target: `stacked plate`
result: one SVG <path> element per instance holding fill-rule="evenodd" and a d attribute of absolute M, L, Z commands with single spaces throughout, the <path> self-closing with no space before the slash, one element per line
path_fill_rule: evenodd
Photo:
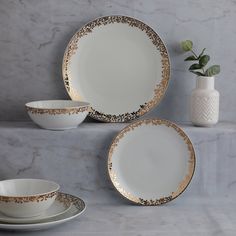
<path fill-rule="evenodd" d="M 17 230 L 39 230 L 55 226 L 61 224 L 79 216 L 85 209 L 85 204 L 83 200 L 75 196 L 59 192 L 58 193 L 59 185 L 51 181 L 35 179 L 16 179 L 10 180 L 0 181 L 0 229 Z"/>

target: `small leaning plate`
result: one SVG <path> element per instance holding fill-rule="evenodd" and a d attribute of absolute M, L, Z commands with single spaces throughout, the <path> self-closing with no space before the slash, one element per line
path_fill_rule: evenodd
<path fill-rule="evenodd" d="M 138 204 L 145 205 L 158 205 L 169 202 L 177 197 L 186 189 L 192 178 L 195 168 L 195 154 L 193 146 L 190 140 L 183 130 L 170 121 L 158 119 L 147 119 L 145 120 L 140 120 L 129 125 L 122 130 L 114 139 L 109 150 L 108 159 L 108 170 L 111 181 L 117 190 L 126 198 Z"/>
<path fill-rule="evenodd" d="M 78 197 L 64 193 L 59 192 L 57 199 L 63 202 L 68 201 L 72 204 L 69 210 L 63 214 L 58 216 L 56 216 L 50 219 L 41 220 L 40 223 L 36 223 L 18 224 L 0 223 L 0 229 L 8 230 L 25 231 L 32 231 L 45 229 L 53 227 L 60 224 L 64 223 L 77 217 L 85 211 L 86 206 L 83 200 Z"/>

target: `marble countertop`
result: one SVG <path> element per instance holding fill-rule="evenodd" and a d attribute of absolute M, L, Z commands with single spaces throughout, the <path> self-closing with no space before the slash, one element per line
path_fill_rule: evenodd
<path fill-rule="evenodd" d="M 193 142 L 197 156 L 197 166 L 194 177 L 190 185 L 182 195 L 173 201 L 165 205 L 157 207 L 146 207 L 134 205 L 121 197 L 113 188 L 107 176 L 106 167 L 107 151 L 112 139 L 126 124 L 83 123 L 78 129 L 63 131 L 51 131 L 40 129 L 31 122 L 0 122 L 0 179 L 29 177 L 50 179 L 60 183 L 62 191 L 82 197 L 87 202 L 87 208 L 84 214 L 72 221 L 58 227 L 43 231 L 25 233 L 21 235 L 116 235 L 140 236 L 173 235 L 201 235 L 221 235 L 235 235 L 236 229 L 236 204 L 235 200 L 236 188 L 236 124 L 230 123 L 221 123 L 213 128 L 199 128 L 188 125 L 181 125 Z M 0 235 L 14 235 L 14 232 L 0 231 Z"/>
<path fill-rule="evenodd" d="M 66 235 L 75 236 L 106 236 L 111 235 L 118 236 L 159 236 L 157 235 L 170 236 L 175 235 L 180 236 L 184 235 L 189 236 L 234 236 L 236 231 L 235 221 L 236 223 L 236 210 L 235 201 L 228 199 L 226 204 L 215 200 L 211 201 L 211 200 L 206 201 L 199 199 L 188 199 L 182 198 L 166 205 L 155 207 L 147 207 L 130 205 L 127 203 L 113 204 L 89 204 L 85 213 L 72 221 L 56 227 L 42 231 L 30 232 L 16 232 L 0 231 L 0 235 L 32 235 L 36 236 L 40 235 L 51 236 L 62 236 Z"/>

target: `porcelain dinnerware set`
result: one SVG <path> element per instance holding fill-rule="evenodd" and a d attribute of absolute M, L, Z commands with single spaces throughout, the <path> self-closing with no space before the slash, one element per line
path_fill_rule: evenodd
<path fill-rule="evenodd" d="M 106 16 L 94 20 L 88 23 L 76 32 L 68 44 L 63 57 L 62 72 L 65 87 L 72 100 L 68 101 L 62 100 L 38 101 L 26 103 L 26 109 L 31 119 L 42 128 L 53 130 L 63 130 L 77 127 L 87 115 L 102 122 L 128 122 L 136 119 L 117 134 L 114 138 L 108 151 L 107 164 L 108 175 L 115 188 L 123 197 L 139 205 L 160 205 L 168 202 L 179 196 L 189 185 L 195 170 L 195 154 L 193 146 L 187 134 L 177 125 L 170 121 L 162 119 L 138 119 L 159 104 L 165 93 L 170 79 L 170 62 L 166 47 L 160 37 L 151 27 L 136 19 L 125 16 Z M 12 180 L 13 182 L 1 182 L 0 191 L 6 195 L 0 196 L 1 201 L 8 194 L 18 197 L 23 193 L 27 194 L 27 199 L 32 195 L 48 195 L 50 199 L 43 198 L 43 202 L 31 202 L 32 207 L 28 208 L 29 204 L 25 203 L 19 207 L 17 202 L 13 201 L 11 208 L 9 202 L 7 207 L 1 204 L 0 227 L 20 229 L 38 229 L 59 224 L 77 216 L 85 209 L 84 201 L 76 197 L 58 192 L 58 186 L 48 182 L 44 185 L 36 184 L 30 193 L 26 191 L 24 179 L 22 183 Z M 36 214 L 40 203 L 44 206 L 44 213 L 39 215 Z M 11 218 L 14 217 L 26 217 L 26 213 L 31 218 Z M 3 188 L 10 186 L 8 191 L 4 192 Z M 12 209 L 18 209 L 13 214 Z M 2 222 L 12 223 L 6 225 Z"/>

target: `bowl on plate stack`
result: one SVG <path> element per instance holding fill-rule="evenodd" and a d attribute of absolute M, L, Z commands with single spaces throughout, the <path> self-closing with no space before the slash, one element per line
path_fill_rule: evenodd
<path fill-rule="evenodd" d="M 33 230 L 47 228 L 60 224 L 76 217 L 82 213 L 85 209 L 85 204 L 82 199 L 71 195 L 59 192 L 59 186 L 56 182 L 40 179 L 12 179 L 10 180 L 6 180 L 0 181 L 0 228 L 4 229 L 19 230 Z"/>

